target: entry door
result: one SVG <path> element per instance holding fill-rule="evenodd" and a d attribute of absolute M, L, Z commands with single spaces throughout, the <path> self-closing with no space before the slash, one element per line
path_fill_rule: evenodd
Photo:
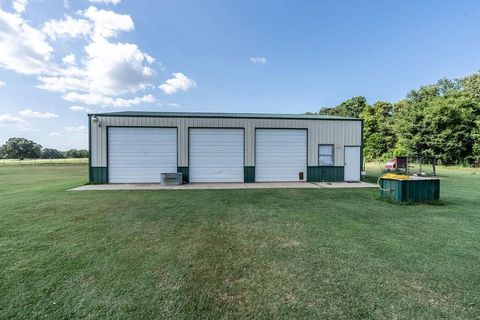
<path fill-rule="evenodd" d="M 307 130 L 285 129 L 256 129 L 256 142 L 255 151 L 256 155 L 255 172 L 255 182 L 281 181 L 306 181 L 307 151 Z M 303 180 L 301 178 L 301 173 L 303 173 Z"/>
<path fill-rule="evenodd" d="M 207 128 L 203 129 L 199 128 L 191 128 L 189 136 L 189 178 L 190 182 L 244 182 L 244 133 L 243 129 L 237 129 Z"/>
<path fill-rule="evenodd" d="M 127 127 L 110 127 L 108 130 L 108 174 L 110 183 L 160 183 L 160 173 L 173 173 L 177 172 L 177 130 L 174 128 L 149 128 Z"/>
<path fill-rule="evenodd" d="M 355 146 L 353 147 L 345 147 L 345 156 L 344 177 L 345 181 L 360 181 L 360 160 L 361 162 L 360 153 L 360 147 Z"/>

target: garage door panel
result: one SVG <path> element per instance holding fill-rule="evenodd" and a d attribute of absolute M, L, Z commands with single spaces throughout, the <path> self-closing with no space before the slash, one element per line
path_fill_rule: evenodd
<path fill-rule="evenodd" d="M 255 181 L 261 182 L 272 181 L 299 181 L 299 172 L 303 172 L 306 179 L 307 143 L 307 130 L 277 129 L 256 129 L 256 155 L 255 172 L 256 174 Z"/>
<path fill-rule="evenodd" d="M 189 140 L 189 176 L 190 182 L 243 182 L 244 168 L 244 133 L 242 129 L 190 129 Z"/>
<path fill-rule="evenodd" d="M 109 128 L 108 139 L 108 167 L 109 181 L 112 183 L 156 183 L 160 182 L 160 174 L 164 172 L 177 172 L 177 132 L 175 128 L 143 128 L 113 127 Z"/>

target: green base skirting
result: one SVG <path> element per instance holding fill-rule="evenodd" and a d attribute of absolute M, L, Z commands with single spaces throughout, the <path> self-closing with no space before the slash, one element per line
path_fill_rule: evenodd
<path fill-rule="evenodd" d="M 89 179 L 90 183 L 96 183 L 100 184 L 104 183 L 108 183 L 107 171 L 107 167 L 90 167 L 89 170 Z"/>
<path fill-rule="evenodd" d="M 344 181 L 344 166 L 308 166 L 307 171 L 307 181 L 312 182 L 337 182 Z"/>
<path fill-rule="evenodd" d="M 247 183 L 251 183 L 255 182 L 255 167 L 253 166 L 245 166 L 244 169 L 244 182 Z"/>
<path fill-rule="evenodd" d="M 188 183 L 189 181 L 189 167 L 177 167 L 177 171 L 178 173 L 182 173 L 182 178 L 184 183 Z"/>

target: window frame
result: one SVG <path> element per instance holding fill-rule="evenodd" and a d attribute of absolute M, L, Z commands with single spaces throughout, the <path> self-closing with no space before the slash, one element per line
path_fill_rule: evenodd
<path fill-rule="evenodd" d="M 317 155 L 318 166 L 324 167 L 335 166 L 335 144 L 318 144 Z M 332 158 L 332 165 L 327 165 L 321 164 L 320 159 L 321 156 L 331 156 Z M 321 154 L 320 152 L 320 148 L 323 146 L 331 146 L 332 148 L 332 154 Z"/>

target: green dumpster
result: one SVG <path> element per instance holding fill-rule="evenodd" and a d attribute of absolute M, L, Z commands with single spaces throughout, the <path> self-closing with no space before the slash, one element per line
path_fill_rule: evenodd
<path fill-rule="evenodd" d="M 398 179 L 381 177 L 379 180 L 380 193 L 382 198 L 386 198 L 396 202 L 427 202 L 439 200 L 440 194 L 440 178 L 420 177 L 410 177 L 407 179 Z"/>

